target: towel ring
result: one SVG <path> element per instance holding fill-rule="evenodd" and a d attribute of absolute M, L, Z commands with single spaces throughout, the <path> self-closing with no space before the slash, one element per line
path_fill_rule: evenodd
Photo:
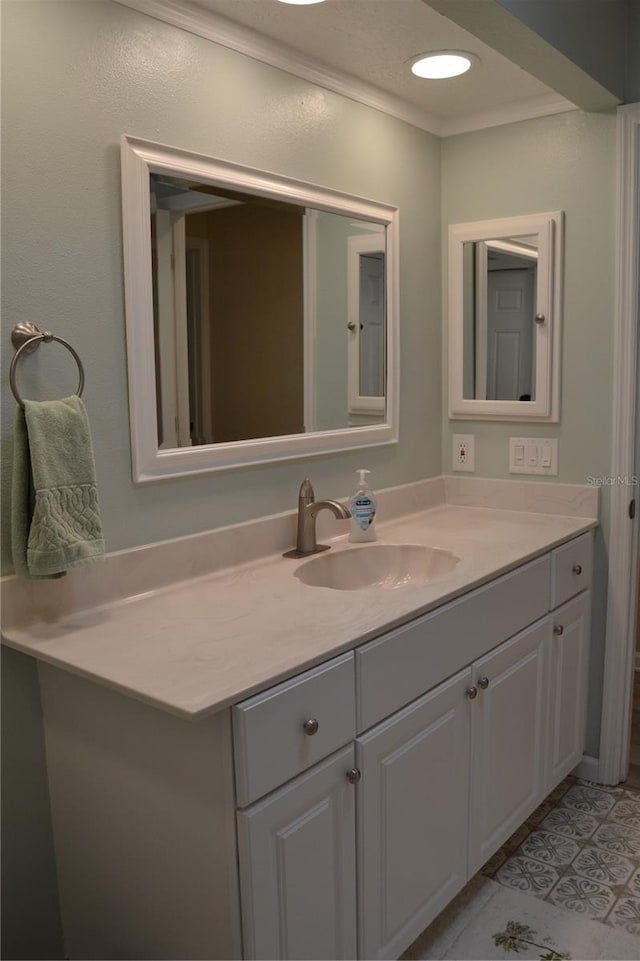
<path fill-rule="evenodd" d="M 19 324 L 14 327 L 12 333 L 12 342 L 17 349 L 12 359 L 9 372 L 10 387 L 18 405 L 24 409 L 24 402 L 18 391 L 16 383 L 16 368 L 18 360 L 23 353 L 30 353 L 38 347 L 41 342 L 49 343 L 54 341 L 64 346 L 73 356 L 78 366 L 79 380 L 76 396 L 80 397 L 83 391 L 85 378 L 83 364 L 77 352 L 68 341 L 48 331 L 42 331 L 33 324 Z"/>

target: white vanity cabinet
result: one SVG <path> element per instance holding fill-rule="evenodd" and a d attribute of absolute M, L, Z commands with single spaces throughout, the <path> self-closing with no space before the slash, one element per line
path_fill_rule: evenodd
<path fill-rule="evenodd" d="M 591 531 L 369 641 L 247 699 L 195 719 L 175 715 L 109 687 L 39 661 L 52 817 L 66 955 L 72 959 L 314 959 L 397 958 L 468 880 L 583 756 L 587 683 L 592 536 Z"/>
<path fill-rule="evenodd" d="M 465 691 L 470 687 L 471 672 L 468 668 L 356 739 L 356 764 L 363 774 L 358 790 L 358 833 L 360 900 L 360 958 L 396 958 L 445 906 L 467 880 L 470 707 Z"/>
<path fill-rule="evenodd" d="M 548 668 L 550 621 L 547 617 L 508 641 L 474 664 L 472 685 L 467 694 L 472 699 L 471 726 L 469 832 L 469 875 L 474 874 L 529 815 L 545 795 L 548 781 L 545 764 L 547 738 Z"/>
<path fill-rule="evenodd" d="M 353 769 L 353 747 L 349 746 L 245 810 L 237 813 L 244 948 L 244 957 L 254 959 L 337 959 L 357 958 L 356 934 L 355 783 L 347 777 Z"/>
<path fill-rule="evenodd" d="M 358 789 L 359 913 L 360 958 L 397 958 L 582 757 L 584 745 L 589 636 L 590 578 L 592 541 L 590 533 L 437 611 L 356 651 L 360 700 L 359 717 L 374 716 L 377 703 L 426 678 L 437 676 L 452 655 L 460 661 L 480 643 L 489 651 L 464 669 L 356 738 L 356 764 L 363 776 Z M 412 673 L 405 677 L 405 664 L 399 659 L 396 673 L 381 695 L 370 686 L 382 682 L 378 667 L 392 662 L 394 648 L 405 648 Z M 516 617 L 523 629 L 497 646 L 487 641 L 487 633 L 500 641 Z M 550 613 L 551 597 L 563 598 L 577 596 Z M 542 597 L 542 609 L 532 624 L 524 626 Z M 566 578 L 567 560 L 579 571 Z M 542 580 L 547 590 L 529 591 Z"/>
<path fill-rule="evenodd" d="M 355 785 L 360 775 L 354 768 L 355 705 L 354 656 L 349 652 L 235 706 L 232 710 L 236 775 L 238 849 L 240 873 L 244 958 L 257 959 L 352 959 L 357 957 L 356 936 Z"/>

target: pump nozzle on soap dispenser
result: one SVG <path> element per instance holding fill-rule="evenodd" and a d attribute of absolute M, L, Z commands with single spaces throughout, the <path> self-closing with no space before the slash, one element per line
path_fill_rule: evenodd
<path fill-rule="evenodd" d="M 358 543 L 375 541 L 377 537 L 375 527 L 376 504 L 369 490 L 367 476 L 371 472 L 366 469 L 359 469 L 355 472 L 359 475 L 359 481 L 357 489 L 349 501 L 351 516 L 349 541 Z"/>

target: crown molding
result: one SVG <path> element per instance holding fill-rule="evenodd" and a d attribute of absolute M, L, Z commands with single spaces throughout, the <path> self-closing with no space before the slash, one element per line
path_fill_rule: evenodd
<path fill-rule="evenodd" d="M 114 0 L 118 3 L 258 60 L 358 102 L 395 117 L 433 134 L 440 135 L 441 119 L 378 88 L 302 55 L 290 47 L 266 37 L 217 15 L 178 0 Z"/>
<path fill-rule="evenodd" d="M 218 15 L 181 0 L 115 0 L 115 2 L 296 76 L 352 100 L 373 108 L 440 137 L 447 137 L 453 135 L 576 109 L 574 105 L 562 97 L 552 94 L 524 100 L 460 117 L 440 118 L 351 75 L 328 67 L 320 62 L 302 55 L 292 48 L 257 33 Z"/>
<path fill-rule="evenodd" d="M 529 98 L 466 115 L 442 119 L 440 126 L 440 136 L 444 138 L 451 136 L 520 121 L 571 111 L 578 109 L 574 104 L 562 97 L 555 94 L 548 94 L 537 97 Z"/>

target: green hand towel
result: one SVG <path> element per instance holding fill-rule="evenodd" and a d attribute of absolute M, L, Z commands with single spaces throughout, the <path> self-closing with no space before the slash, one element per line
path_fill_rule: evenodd
<path fill-rule="evenodd" d="M 74 396 L 60 400 L 42 402 L 25 401 L 24 409 L 17 408 L 12 486 L 12 550 L 16 573 L 29 578 L 49 578 L 63 576 L 69 568 L 103 556 L 105 550 L 100 517 L 92 445 L 86 409 L 80 397 Z"/>

